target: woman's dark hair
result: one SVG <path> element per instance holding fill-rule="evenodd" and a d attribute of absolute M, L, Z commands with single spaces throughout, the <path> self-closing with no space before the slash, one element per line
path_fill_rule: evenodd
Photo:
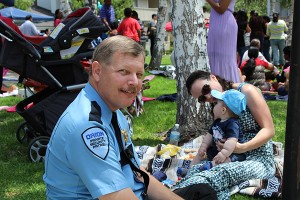
<path fill-rule="evenodd" d="M 41 30 L 40 32 L 46 34 L 48 33 L 49 29 L 43 29 L 45 30 Z"/>
<path fill-rule="evenodd" d="M 258 12 L 254 10 L 251 10 L 250 13 L 251 16 L 258 16 Z"/>
<path fill-rule="evenodd" d="M 254 59 L 258 57 L 259 53 L 259 52 L 258 48 L 254 47 L 250 47 L 250 49 L 248 51 L 248 57 L 250 58 L 254 58 Z"/>
<path fill-rule="evenodd" d="M 256 58 L 250 58 L 241 70 L 242 71 L 242 75 L 245 75 L 246 77 L 245 81 L 249 81 L 253 79 L 252 77 L 256 66 L 255 59 Z"/>
<path fill-rule="evenodd" d="M 270 17 L 266 15 L 265 15 L 263 16 L 262 16 L 265 22 L 268 23 L 270 22 Z"/>
<path fill-rule="evenodd" d="M 248 22 L 248 19 L 247 12 L 243 10 L 239 10 L 237 13 L 237 21 L 240 22 Z"/>
<path fill-rule="evenodd" d="M 211 74 L 210 73 L 205 71 L 198 70 L 193 72 L 192 72 L 187 79 L 186 83 L 186 87 L 189 95 L 191 95 L 191 88 L 194 82 L 199 79 L 206 80 L 208 80 L 209 79 Z M 227 90 L 232 89 L 232 85 L 233 83 L 232 81 L 228 81 L 216 75 L 215 75 L 218 81 L 222 87 L 224 91 Z"/>
<path fill-rule="evenodd" d="M 233 14 L 234 18 L 237 18 L 238 13 L 236 12 L 231 13 Z"/>
<path fill-rule="evenodd" d="M 54 15 L 55 19 L 61 19 L 63 17 L 61 12 L 60 9 L 56 9 L 55 12 L 55 17 Z"/>
<path fill-rule="evenodd" d="M 259 51 L 257 48 L 253 47 L 251 47 L 248 51 L 248 55 L 249 59 L 242 69 L 241 68 L 242 74 L 246 76 L 246 80 L 244 81 L 249 81 L 253 79 L 252 77 L 255 69 L 256 65 L 255 59 L 258 57 Z"/>

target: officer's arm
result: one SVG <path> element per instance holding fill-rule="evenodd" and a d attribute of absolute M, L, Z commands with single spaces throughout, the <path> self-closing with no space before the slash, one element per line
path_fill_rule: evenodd
<path fill-rule="evenodd" d="M 100 200 L 121 200 L 119 199 L 126 200 L 137 200 L 139 199 L 130 188 L 125 188 L 125 189 L 115 192 L 107 194 L 98 198 Z"/>

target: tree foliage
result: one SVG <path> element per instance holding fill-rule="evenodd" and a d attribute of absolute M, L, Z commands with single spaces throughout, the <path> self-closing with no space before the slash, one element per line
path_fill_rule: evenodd
<path fill-rule="evenodd" d="M 246 10 L 248 14 L 249 14 L 251 10 L 255 10 L 257 11 L 259 15 L 266 15 L 267 13 L 267 0 L 237 0 L 235 6 L 235 11 L 242 10 Z"/>
<path fill-rule="evenodd" d="M 116 20 L 122 20 L 120 19 L 124 18 L 124 9 L 128 7 L 131 8 L 133 8 L 133 1 L 131 0 L 112 0 L 112 2 L 113 8 L 114 6 Z M 77 9 L 85 6 L 85 0 L 70 0 L 70 3 L 72 10 L 76 10 Z M 99 2 L 103 5 L 104 4 L 104 0 L 102 0 Z"/>
<path fill-rule="evenodd" d="M 33 5 L 34 1 L 35 0 L 15 0 L 15 7 L 23 10 L 26 10 Z"/>
<path fill-rule="evenodd" d="M 236 11 L 244 9 L 245 10 L 249 13 L 252 10 L 256 10 L 259 14 L 260 15 L 266 15 L 267 13 L 267 0 L 237 0 L 235 5 L 235 9 Z M 277 0 L 279 1 L 281 6 L 287 8 L 291 6 L 291 0 Z"/>
<path fill-rule="evenodd" d="M 133 8 L 133 1 L 131 0 L 113 0 L 112 3 L 113 6 L 115 11 L 116 19 L 116 20 L 120 20 L 124 18 L 124 9 L 130 7 L 128 8 Z"/>
<path fill-rule="evenodd" d="M 290 0 L 280 0 L 280 2 L 281 6 L 286 7 L 286 8 L 291 6 L 292 1 Z"/>
<path fill-rule="evenodd" d="M 73 11 L 79 8 L 81 8 L 85 6 L 85 0 L 70 0 L 69 3 L 71 7 L 71 8 Z"/>
<path fill-rule="evenodd" d="M 267 13 L 267 0 L 236 0 L 235 9 L 235 11 L 241 10 L 245 10 L 249 14 L 251 10 L 256 10 L 259 14 L 260 15 L 266 15 Z M 291 0 L 280 0 L 282 4 L 283 1 L 284 3 L 284 5 L 290 5 Z M 209 13 L 211 9 L 211 6 L 207 3 L 204 4 L 204 5 L 208 10 Z"/>

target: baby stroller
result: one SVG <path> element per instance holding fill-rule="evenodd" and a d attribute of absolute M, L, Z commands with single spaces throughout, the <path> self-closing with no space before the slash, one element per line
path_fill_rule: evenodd
<path fill-rule="evenodd" d="M 47 85 L 47 88 L 21 101 L 16 107 L 16 111 L 24 118 L 25 122 L 18 128 L 17 133 L 20 139 L 29 138 L 28 157 L 31 161 L 36 162 L 43 161 L 48 143 L 53 129 L 58 119 L 68 105 L 72 102 L 79 92 L 85 85 L 88 80 L 88 74 L 81 64 L 82 59 L 88 59 L 92 57 L 93 49 L 89 49 L 90 42 L 107 30 L 93 13 L 90 8 L 82 8 L 73 12 L 54 29 L 48 38 L 38 45 L 34 45 L 25 39 L 0 20 L 0 35 L 5 38 L 2 48 L 0 59 L 0 64 L 24 77 Z"/>

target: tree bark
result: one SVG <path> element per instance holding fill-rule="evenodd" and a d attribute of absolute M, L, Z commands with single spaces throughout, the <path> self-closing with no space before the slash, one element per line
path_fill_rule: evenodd
<path fill-rule="evenodd" d="M 288 18 L 287 24 L 288 28 L 287 34 L 287 38 L 286 42 L 287 46 L 291 46 L 292 42 L 292 36 L 293 24 L 294 8 L 294 0 L 291 0 L 290 14 Z"/>
<path fill-rule="evenodd" d="M 154 45 L 153 50 L 153 55 L 151 55 L 151 58 L 149 66 L 150 69 L 157 69 L 160 67 L 161 63 L 162 56 L 164 51 L 164 43 L 166 35 L 165 27 L 166 25 L 167 5 L 167 0 L 159 0 L 158 15 L 157 27 L 156 31 L 156 36 Z"/>
<path fill-rule="evenodd" d="M 277 11 L 275 9 L 276 5 L 275 4 L 277 3 L 276 0 L 270 0 L 270 15 L 272 16 L 273 13 Z"/>
<path fill-rule="evenodd" d="M 60 9 L 62 12 L 64 16 L 65 16 L 69 15 L 72 11 L 72 10 L 71 8 L 68 0 L 61 0 L 60 3 Z"/>
<path fill-rule="evenodd" d="M 172 0 L 171 5 L 172 32 L 174 40 L 174 58 L 176 70 L 177 90 L 178 97 L 177 98 L 177 110 L 176 123 L 180 124 L 181 139 L 180 143 L 187 141 L 198 136 L 206 133 L 212 121 L 211 109 L 209 105 L 200 104 L 188 94 L 185 86 L 186 80 L 190 73 L 196 70 L 210 71 L 207 53 L 207 33 L 204 24 L 203 8 L 204 0 Z"/>

